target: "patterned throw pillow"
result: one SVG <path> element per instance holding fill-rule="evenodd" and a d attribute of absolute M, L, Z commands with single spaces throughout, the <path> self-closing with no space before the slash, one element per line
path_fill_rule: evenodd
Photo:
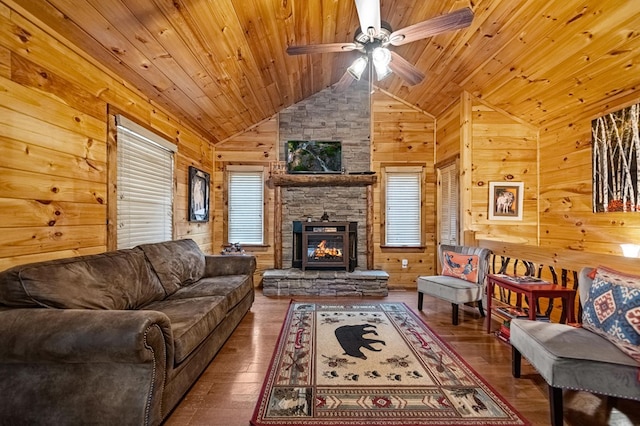
<path fill-rule="evenodd" d="M 640 276 L 628 275 L 602 267 L 598 267 L 597 272 L 589 292 L 589 297 L 584 304 L 583 317 L 583 327 L 592 331 L 606 338 L 636 360 L 640 361 Z"/>
<path fill-rule="evenodd" d="M 443 251 L 443 260 L 442 275 L 452 276 L 458 278 L 474 283 L 477 283 L 478 269 L 478 255 L 467 255 L 458 253 L 451 251 Z"/>

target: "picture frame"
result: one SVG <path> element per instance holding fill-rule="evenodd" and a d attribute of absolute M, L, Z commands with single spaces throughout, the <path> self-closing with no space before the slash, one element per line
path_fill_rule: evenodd
<path fill-rule="evenodd" d="M 489 220 L 522 220 L 523 216 L 523 200 L 524 186 L 523 182 L 489 182 Z"/>
<path fill-rule="evenodd" d="M 191 166 L 189 166 L 189 194 L 188 198 L 189 208 L 189 222 L 209 222 L 210 189 L 210 174 Z"/>

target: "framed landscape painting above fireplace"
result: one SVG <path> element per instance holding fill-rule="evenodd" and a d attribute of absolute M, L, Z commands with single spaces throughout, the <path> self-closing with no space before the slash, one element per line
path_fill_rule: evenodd
<path fill-rule="evenodd" d="M 287 173 L 317 174 L 333 174 L 342 173 L 342 143 L 339 141 L 291 140 L 286 143 L 285 149 L 286 153 L 286 169 Z"/>

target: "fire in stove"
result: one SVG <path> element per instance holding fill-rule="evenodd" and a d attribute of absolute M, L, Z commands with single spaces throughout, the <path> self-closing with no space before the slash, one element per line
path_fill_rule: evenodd
<path fill-rule="evenodd" d="M 342 258 L 343 254 L 341 248 L 331 247 L 327 247 L 327 240 L 322 240 L 316 247 L 313 251 L 310 257 L 315 260 L 330 259 Z"/>

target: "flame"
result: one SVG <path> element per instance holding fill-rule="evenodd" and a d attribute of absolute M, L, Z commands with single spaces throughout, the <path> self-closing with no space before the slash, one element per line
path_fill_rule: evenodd
<path fill-rule="evenodd" d="M 313 259 L 328 258 L 333 258 L 342 257 L 342 250 L 339 248 L 326 247 L 327 241 L 323 239 L 316 247 L 312 255 Z"/>

